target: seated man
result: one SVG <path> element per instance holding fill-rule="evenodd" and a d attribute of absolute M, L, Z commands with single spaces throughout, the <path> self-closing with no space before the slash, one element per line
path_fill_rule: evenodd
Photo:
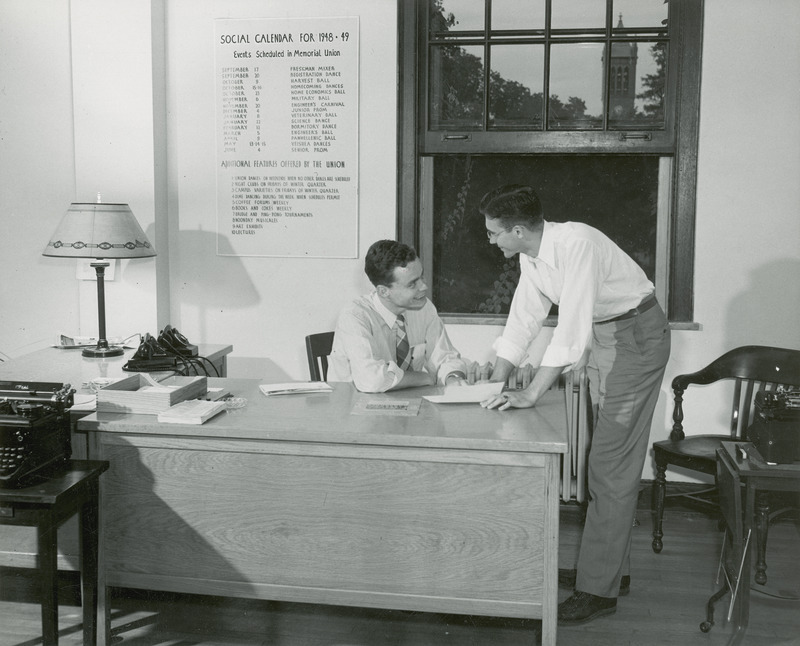
<path fill-rule="evenodd" d="M 333 380 L 352 381 L 358 390 L 364 392 L 382 392 L 412 387 L 465 382 L 467 366 L 451 343 L 435 307 L 427 297 L 427 286 L 423 279 L 423 267 L 414 249 L 402 243 L 390 240 L 381 240 L 370 246 L 365 259 L 365 271 L 376 290 L 356 300 L 342 312 L 335 330 L 332 352 L 329 361 Z"/>

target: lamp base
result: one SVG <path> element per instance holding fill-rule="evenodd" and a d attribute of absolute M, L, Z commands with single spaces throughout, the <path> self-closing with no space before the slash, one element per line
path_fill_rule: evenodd
<path fill-rule="evenodd" d="M 93 358 L 102 358 L 120 356 L 124 355 L 124 348 L 117 346 L 108 346 L 104 347 L 96 346 L 95 347 L 83 349 L 81 356 Z"/>

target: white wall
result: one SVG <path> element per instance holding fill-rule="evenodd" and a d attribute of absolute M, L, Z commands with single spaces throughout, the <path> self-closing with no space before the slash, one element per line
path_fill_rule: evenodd
<path fill-rule="evenodd" d="M 157 313 L 149 287 L 125 279 L 111 289 L 125 298 L 109 303 L 109 334 L 156 331 L 169 321 L 195 342 L 234 344 L 230 374 L 268 379 L 308 377 L 302 341 L 305 334 L 331 328 L 342 304 L 369 287 L 361 269 L 363 260 L 316 260 L 219 257 L 215 255 L 214 97 L 212 47 L 214 17 L 360 16 L 360 249 L 362 254 L 373 240 L 395 234 L 396 128 L 396 9 L 394 0 L 294 0 L 290 2 L 200 0 L 166 0 L 166 141 L 156 136 L 154 157 L 166 146 L 169 234 L 153 240 L 159 254 L 167 253 L 169 290 L 169 310 Z M 794 0 L 706 0 L 701 109 L 694 300 L 698 331 L 673 331 L 673 348 L 651 439 L 666 438 L 671 422 L 670 380 L 679 373 L 694 371 L 731 347 L 749 343 L 800 348 L 800 216 L 800 125 L 795 117 L 800 100 L 800 4 Z M 0 316 L 0 351 L 15 357 L 48 344 L 55 333 L 84 325 L 93 334 L 94 322 L 79 321 L 78 311 L 94 312 L 94 297 L 77 289 L 71 262 L 40 257 L 42 247 L 69 202 L 75 200 L 75 154 L 81 162 L 94 149 L 84 138 L 74 146 L 70 76 L 70 19 L 67 0 L 4 0 L 0 5 L 0 219 L 5 227 L 0 246 L 4 275 Z M 146 57 L 151 37 L 145 16 L 158 15 L 159 0 L 72 0 L 72 8 L 97 6 L 98 18 L 79 12 L 84 27 L 121 21 L 115 10 L 122 2 L 134 14 L 124 38 L 135 57 L 106 58 L 100 69 L 111 69 L 140 88 L 154 81 Z M 138 134 L 112 146 L 111 160 L 118 164 L 128 146 L 136 153 L 125 171 L 138 179 L 121 187 L 133 195 L 126 199 L 151 233 L 155 197 L 147 194 L 147 175 L 160 177 L 158 163 L 143 171 L 142 155 L 152 146 L 159 114 L 150 114 L 145 101 L 129 111 L 104 113 L 116 131 L 133 126 Z M 685 399 L 689 432 L 718 431 L 725 414 L 722 388 L 711 386 Z M 500 327 L 450 326 L 451 337 L 464 354 L 481 361 L 491 358 L 489 348 Z M 104 100 L 111 106 L 126 93 L 117 85 Z M 95 62 L 76 62 L 80 78 Z M 642 477 L 653 478 L 652 464 L 646 464 Z"/>
<path fill-rule="evenodd" d="M 144 230 L 152 229 L 155 218 L 153 107 L 150 46 L 150 3 L 142 0 L 4 0 L 0 5 L 0 220 L 4 226 L 0 246 L 3 268 L 0 319 L 0 352 L 13 357 L 51 344 L 59 333 L 97 335 L 96 281 L 76 281 L 76 260 L 41 257 L 41 253 L 71 202 L 94 202 L 99 191 L 104 202 L 128 202 Z M 107 335 L 126 336 L 155 326 L 155 260 L 117 261 L 115 279 L 106 283 Z"/>
<path fill-rule="evenodd" d="M 337 312 L 343 303 L 369 288 L 359 259 L 347 260 L 216 256 L 215 88 L 212 33 L 215 18 L 261 18 L 358 16 L 360 53 L 359 238 L 360 256 L 375 239 L 395 237 L 396 129 L 396 9 L 394 0 L 303 1 L 265 3 L 259 0 L 217 1 L 182 0 L 168 3 L 168 94 L 171 161 L 171 204 L 175 206 L 179 230 L 171 242 L 172 324 L 189 338 L 234 344 L 234 351 L 229 360 L 229 374 L 277 380 L 308 378 L 303 336 L 333 328 Z"/>
<path fill-rule="evenodd" d="M 43 257 L 41 253 L 75 194 L 72 116 L 69 15 L 67 2 L 15 0 L 0 3 L 0 226 L 0 356 L 17 356 L 34 350 L 51 341 L 57 330 L 56 319 L 73 329 L 77 326 L 79 285 L 75 278 L 75 261 Z"/>

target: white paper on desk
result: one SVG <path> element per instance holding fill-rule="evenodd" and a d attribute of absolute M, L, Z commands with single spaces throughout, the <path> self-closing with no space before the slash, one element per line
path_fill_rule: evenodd
<path fill-rule="evenodd" d="M 428 395 L 422 397 L 433 403 L 478 403 L 500 393 L 504 385 L 502 382 L 492 382 L 470 385 L 458 385 L 446 386 L 443 395 Z"/>
<path fill-rule="evenodd" d="M 300 394 L 324 392 L 332 392 L 332 387 L 324 382 L 287 382 L 289 383 L 265 384 L 259 386 L 262 393 L 267 396 L 293 394 Z"/>

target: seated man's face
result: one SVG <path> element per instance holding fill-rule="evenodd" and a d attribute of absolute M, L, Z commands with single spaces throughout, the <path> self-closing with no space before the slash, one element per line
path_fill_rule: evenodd
<path fill-rule="evenodd" d="M 395 314 L 400 313 L 406 309 L 419 310 L 424 306 L 427 300 L 427 286 L 423 279 L 423 269 L 421 260 L 417 259 L 403 267 L 394 267 L 394 282 L 389 286 L 383 286 L 381 296 L 390 303 Z"/>

